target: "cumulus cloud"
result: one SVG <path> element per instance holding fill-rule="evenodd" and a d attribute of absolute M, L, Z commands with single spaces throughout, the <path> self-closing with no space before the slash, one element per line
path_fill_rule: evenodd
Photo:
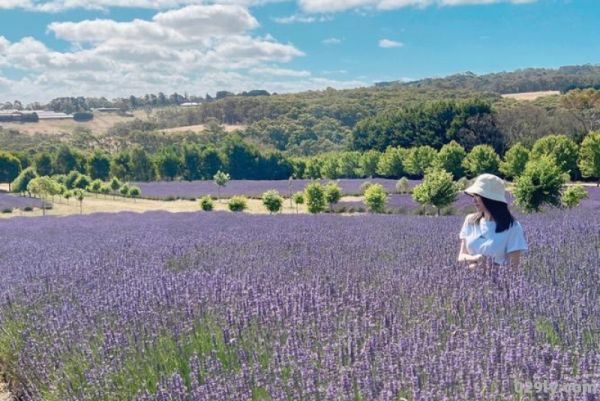
<path fill-rule="evenodd" d="M 536 2 L 538 0 L 298 0 L 301 7 L 304 11 L 312 13 L 337 12 L 353 9 L 368 8 L 383 10 L 399 9 L 405 7 L 451 6 L 470 5 L 477 5 L 501 3 L 523 4 Z"/>
<path fill-rule="evenodd" d="M 384 48 L 393 48 L 402 47 L 403 45 L 403 43 L 396 41 L 395 41 L 388 39 L 381 39 L 379 42 L 379 47 Z"/>

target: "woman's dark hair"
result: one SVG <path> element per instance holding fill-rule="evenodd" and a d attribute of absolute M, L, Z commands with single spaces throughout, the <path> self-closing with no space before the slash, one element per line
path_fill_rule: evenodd
<path fill-rule="evenodd" d="M 499 233 L 504 231 L 511 227 L 515 221 L 514 217 L 513 217 L 508 208 L 507 204 L 503 202 L 494 200 L 480 196 L 481 201 L 492 216 L 493 219 L 496 223 L 496 227 L 495 232 Z M 482 212 L 478 212 L 473 216 L 471 221 L 475 223 L 479 223 L 480 219 L 484 216 Z"/>

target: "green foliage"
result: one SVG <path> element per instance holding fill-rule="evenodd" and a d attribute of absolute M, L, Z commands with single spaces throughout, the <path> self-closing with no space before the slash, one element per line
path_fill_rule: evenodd
<path fill-rule="evenodd" d="M 364 181 L 360 186 L 359 191 L 360 189 L 360 194 L 364 195 L 367 189 L 372 185 L 373 185 L 373 182 L 369 181 Z"/>
<path fill-rule="evenodd" d="M 61 185 L 56 182 L 49 177 L 45 176 L 33 178 L 28 184 L 27 189 L 29 193 L 43 197 L 57 195 L 61 194 Z"/>
<path fill-rule="evenodd" d="M 21 171 L 21 164 L 20 160 L 16 157 L 9 153 L 0 151 L 0 182 L 6 182 L 10 183 L 17 178 Z"/>
<path fill-rule="evenodd" d="M 109 194 L 111 191 L 111 187 L 107 184 L 105 184 L 103 183 L 100 188 L 99 192 L 105 195 Z"/>
<path fill-rule="evenodd" d="M 500 164 L 499 170 L 504 176 L 508 178 L 512 178 L 516 177 L 521 174 L 525 170 L 525 166 L 529 159 L 529 150 L 519 143 L 517 143 L 508 150 L 504 156 L 504 160 Z"/>
<path fill-rule="evenodd" d="M 297 192 L 293 194 L 293 202 L 297 204 L 297 205 L 304 204 L 305 199 L 304 198 L 304 193 L 302 192 Z"/>
<path fill-rule="evenodd" d="M 361 153 L 357 152 L 341 152 L 338 156 L 338 169 L 337 174 L 339 177 L 350 178 L 358 178 L 361 174 Z"/>
<path fill-rule="evenodd" d="M 328 203 L 331 209 L 334 204 L 338 203 L 342 196 L 342 191 L 338 184 L 334 182 L 330 182 L 324 186 L 324 193 L 326 202 Z"/>
<path fill-rule="evenodd" d="M 213 177 L 214 182 L 220 187 L 224 187 L 230 180 L 230 175 L 227 173 L 223 172 L 219 170 Z"/>
<path fill-rule="evenodd" d="M 208 196 L 203 196 L 199 201 L 201 209 L 204 211 L 212 211 L 214 207 L 213 201 L 209 194 Z"/>
<path fill-rule="evenodd" d="M 80 122 L 84 122 L 93 120 L 94 116 L 92 112 L 77 112 L 73 114 L 73 117 L 74 121 Z"/>
<path fill-rule="evenodd" d="M 128 196 L 129 194 L 129 186 L 126 184 L 122 184 L 119 190 L 120 194 L 123 196 Z"/>
<path fill-rule="evenodd" d="M 598 132 L 590 132 L 584 139 L 581 144 L 579 152 L 579 160 L 578 165 L 583 177 L 594 178 L 598 181 L 598 185 L 600 185 L 600 131 Z"/>
<path fill-rule="evenodd" d="M 428 145 L 419 146 L 410 148 L 404 161 L 404 167 L 407 174 L 418 177 L 422 177 L 427 169 L 433 165 L 436 159 L 437 153 L 435 149 Z"/>
<path fill-rule="evenodd" d="M 385 177 L 392 178 L 400 177 L 405 173 L 404 162 L 408 152 L 406 149 L 394 147 L 388 147 L 380 157 L 377 167 L 377 174 Z"/>
<path fill-rule="evenodd" d="M 120 189 L 122 184 L 121 184 L 120 180 L 116 177 L 113 177 L 110 182 L 110 189 L 115 192 L 119 190 Z"/>
<path fill-rule="evenodd" d="M 91 185 L 92 181 L 92 179 L 88 176 L 83 174 L 79 174 L 77 178 L 73 184 L 73 188 L 78 188 L 84 190 L 85 190 Z"/>
<path fill-rule="evenodd" d="M 462 177 L 456 181 L 457 189 L 459 191 L 464 191 L 469 185 L 469 181 L 466 177 Z"/>
<path fill-rule="evenodd" d="M 129 188 L 128 195 L 133 198 L 137 198 L 141 196 L 141 191 L 139 187 L 135 186 L 132 186 Z"/>
<path fill-rule="evenodd" d="M 361 154 L 359 164 L 360 176 L 364 177 L 368 177 L 373 178 L 377 173 L 377 169 L 381 156 L 381 152 L 371 149 Z"/>
<path fill-rule="evenodd" d="M 439 215 L 440 208 L 447 206 L 454 202 L 456 200 L 458 189 L 453 180 L 452 174 L 444 170 L 435 168 L 427 171 L 427 172 L 422 183 L 414 188 L 412 196 L 415 201 L 423 205 L 431 204 L 436 207 Z"/>
<path fill-rule="evenodd" d="M 578 155 L 578 146 L 573 140 L 564 135 L 548 135 L 536 141 L 530 153 L 530 159 L 536 160 L 545 155 L 552 157 L 562 172 L 570 174 L 571 178 L 576 179 L 579 174 L 577 163 Z"/>
<path fill-rule="evenodd" d="M 588 197 L 588 193 L 584 186 L 579 184 L 577 185 L 573 185 L 569 186 L 562 192 L 561 199 L 561 203 L 564 207 L 571 208 L 579 205 L 580 201 Z"/>
<path fill-rule="evenodd" d="M 387 199 L 388 195 L 384 188 L 381 184 L 374 184 L 369 186 L 365 192 L 364 202 L 369 211 L 376 213 L 385 213 L 385 206 Z"/>
<path fill-rule="evenodd" d="M 22 171 L 15 179 L 11 184 L 11 191 L 19 193 L 25 192 L 30 181 L 38 176 L 33 167 L 28 167 Z"/>
<path fill-rule="evenodd" d="M 173 150 L 169 149 L 162 149 L 156 157 L 156 164 L 160 177 L 169 180 L 173 180 L 179 173 L 182 166 L 182 160 Z"/>
<path fill-rule="evenodd" d="M 129 165 L 131 175 L 138 180 L 143 181 L 153 181 L 156 177 L 156 171 L 155 166 L 153 162 L 147 153 L 142 147 L 137 146 L 132 149 L 130 158 L 131 157 Z"/>
<path fill-rule="evenodd" d="M 565 174 L 557 164 L 552 156 L 545 155 L 529 161 L 526 165 L 524 172 L 516 179 L 513 193 L 517 204 L 523 208 L 526 212 L 539 211 L 544 204 L 556 206 L 560 206 L 560 191 L 566 179 Z"/>
<path fill-rule="evenodd" d="M 51 176 L 53 172 L 52 164 L 53 164 L 51 155 L 47 152 L 39 152 L 34 158 L 34 165 L 37 173 L 41 176 Z"/>
<path fill-rule="evenodd" d="M 262 203 L 270 213 L 276 213 L 282 210 L 283 203 L 283 199 L 280 195 L 278 191 L 274 190 L 270 190 L 263 193 L 262 198 Z"/>
<path fill-rule="evenodd" d="M 96 193 L 99 193 L 101 189 L 103 186 L 103 181 L 99 179 L 94 179 L 90 184 L 87 189 L 88 191 Z"/>
<path fill-rule="evenodd" d="M 77 171 L 81 172 L 84 171 L 84 159 L 82 155 L 66 144 L 62 144 L 58 150 L 54 159 L 54 164 L 53 169 L 54 173 L 61 174 L 68 174 L 72 171 Z"/>
<path fill-rule="evenodd" d="M 454 179 L 458 179 L 464 175 L 464 169 L 462 165 L 463 161 L 466 156 L 466 152 L 464 148 L 454 140 L 449 143 L 444 145 L 440 150 L 436 156 L 434 163 L 433 163 L 435 167 L 443 169 L 449 172 L 453 175 Z"/>
<path fill-rule="evenodd" d="M 337 154 L 331 154 L 324 157 L 323 163 L 321 167 L 321 172 L 322 176 L 331 179 L 335 179 L 339 178 L 340 174 L 339 163 L 339 159 Z"/>
<path fill-rule="evenodd" d="M 307 206 L 309 212 L 314 214 L 319 213 L 325 210 L 326 204 L 325 191 L 322 185 L 318 182 L 312 182 L 306 186 L 304 191 L 305 195 L 305 199 Z"/>
<path fill-rule="evenodd" d="M 397 182 L 395 186 L 396 192 L 400 194 L 406 194 L 410 192 L 409 180 L 405 177 L 401 177 Z"/>
<path fill-rule="evenodd" d="M 500 159 L 498 155 L 492 147 L 488 145 L 476 145 L 465 158 L 463 162 L 463 167 L 466 169 L 470 176 L 477 176 L 484 173 L 497 174 L 500 163 Z"/>
<path fill-rule="evenodd" d="M 95 151 L 91 156 L 88 161 L 88 171 L 92 179 L 99 179 L 103 181 L 107 180 L 110 174 L 110 163 L 111 161 L 110 156 L 103 152 Z"/>
<path fill-rule="evenodd" d="M 240 212 L 244 211 L 247 207 L 247 201 L 246 197 L 242 196 L 234 196 L 229 199 L 228 206 L 229 210 L 233 212 Z"/>

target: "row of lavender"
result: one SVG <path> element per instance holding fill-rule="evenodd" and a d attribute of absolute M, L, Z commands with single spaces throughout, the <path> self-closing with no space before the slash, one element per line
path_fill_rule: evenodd
<path fill-rule="evenodd" d="M 411 216 L 256 216 L 224 213 L 200 214 L 147 213 L 36 219 L 35 224 L 24 224 L 22 217 L 0 222 L 0 327 L 0 360 L 20 384 L 22 400 L 133 400 L 142 401 L 235 400 L 415 400 L 522 400 L 517 392 L 533 382 L 583 385 L 579 390 L 536 399 L 598 401 L 591 387 L 600 383 L 600 231 L 600 213 L 581 209 L 522 217 L 530 249 L 520 271 L 471 271 L 455 263 L 461 216 L 426 218 Z"/>
<path fill-rule="evenodd" d="M 173 198 L 195 198 L 207 195 L 217 196 L 217 185 L 212 181 L 163 181 L 159 182 L 135 183 L 141 190 L 143 197 L 160 199 Z M 294 180 L 230 180 L 225 187 L 220 189 L 220 197 L 230 197 L 236 195 L 244 195 L 250 197 L 261 197 L 264 192 L 274 189 L 286 196 L 302 190 L 312 181 L 305 179 L 298 179 Z M 363 179 L 342 179 L 336 180 L 344 195 L 357 195 L 361 193 L 361 185 L 368 181 L 381 184 L 390 192 L 395 192 L 397 180 L 391 179 L 374 178 L 369 180 Z M 409 180 L 409 186 L 413 187 L 421 182 L 418 180 Z M 323 184 L 330 180 L 321 180 Z"/>
<path fill-rule="evenodd" d="M 35 198 L 20 196 L 15 195 L 0 191 L 0 211 L 5 211 L 11 210 L 17 208 L 23 209 L 28 208 L 41 208 L 43 204 L 42 200 Z"/>

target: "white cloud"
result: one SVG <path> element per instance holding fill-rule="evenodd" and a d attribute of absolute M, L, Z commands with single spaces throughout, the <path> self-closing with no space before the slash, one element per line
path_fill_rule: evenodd
<path fill-rule="evenodd" d="M 387 39 L 381 39 L 379 42 L 379 47 L 384 48 L 395 48 L 404 46 L 403 43 Z"/>
<path fill-rule="evenodd" d="M 328 38 L 323 40 L 322 43 L 326 45 L 336 45 L 341 43 L 342 41 L 342 40 L 338 38 L 332 37 L 333 38 Z"/>
<path fill-rule="evenodd" d="M 502 3 L 523 4 L 536 2 L 538 0 L 298 0 L 302 9 L 307 12 L 313 13 L 336 12 L 353 9 L 370 8 L 382 10 L 387 10 L 396 9 L 413 6 L 411 7 L 446 6 L 475 5 Z"/>
<path fill-rule="evenodd" d="M 276 23 L 283 24 L 305 23 L 326 22 L 331 21 L 333 18 L 330 16 L 322 15 L 317 17 L 315 16 L 311 16 L 295 14 L 290 16 L 284 17 L 278 17 L 272 18 Z"/>
<path fill-rule="evenodd" d="M 280 68 L 266 67 L 260 67 L 256 68 L 250 69 L 250 73 L 259 75 L 263 75 L 281 77 L 306 77 L 311 76 L 311 72 L 304 70 L 296 70 Z"/>

